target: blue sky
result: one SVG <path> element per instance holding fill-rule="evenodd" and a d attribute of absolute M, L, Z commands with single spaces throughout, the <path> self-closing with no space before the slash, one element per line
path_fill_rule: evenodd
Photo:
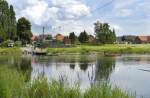
<path fill-rule="evenodd" d="M 46 33 L 48 33 L 54 35 L 58 33 L 61 33 L 66 35 L 73 31 L 77 33 L 78 35 L 81 31 L 85 30 L 90 34 L 94 34 L 94 26 L 93 24 L 98 20 L 101 22 L 108 22 L 111 26 L 111 28 L 115 28 L 116 30 L 116 34 L 119 35 L 150 35 L 150 1 L 148 0 L 7 0 L 9 3 L 13 5 L 16 12 L 17 19 L 23 16 L 27 18 L 31 21 L 32 25 L 32 30 L 34 34 L 42 34 L 42 27 L 45 26 L 46 28 Z"/>

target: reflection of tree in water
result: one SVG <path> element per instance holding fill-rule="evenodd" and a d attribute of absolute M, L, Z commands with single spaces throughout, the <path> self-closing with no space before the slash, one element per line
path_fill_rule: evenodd
<path fill-rule="evenodd" d="M 104 81 L 108 80 L 110 75 L 114 69 L 115 67 L 115 58 L 111 57 L 106 57 L 102 58 L 99 58 L 97 61 L 95 74 L 95 78 L 97 81 L 104 80 Z"/>
<path fill-rule="evenodd" d="M 83 62 L 81 63 L 80 64 L 80 69 L 84 71 L 86 71 L 88 67 L 88 62 Z"/>
<path fill-rule="evenodd" d="M 74 70 L 75 68 L 75 64 L 70 64 L 70 68 Z"/>
<path fill-rule="evenodd" d="M 24 74 L 24 75 L 26 79 L 26 81 L 30 80 L 32 68 L 31 65 L 31 58 L 23 57 L 19 57 L 21 58 L 16 58 L 14 59 L 15 63 L 14 61 L 14 66 L 16 66 L 17 70 Z"/>

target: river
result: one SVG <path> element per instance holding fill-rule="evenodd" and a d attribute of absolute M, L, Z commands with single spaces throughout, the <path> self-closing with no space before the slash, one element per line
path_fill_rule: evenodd
<path fill-rule="evenodd" d="M 87 88 L 96 83 L 107 82 L 113 85 L 121 88 L 126 91 L 130 91 L 137 94 L 138 98 L 142 96 L 146 98 L 150 98 L 150 86 L 149 88 L 150 80 L 150 55 L 125 55 L 113 57 L 104 57 L 97 54 L 89 55 L 70 55 L 50 56 L 25 56 L 27 55 L 19 56 L 0 56 L 0 64 L 3 65 L 9 65 L 14 67 L 19 71 L 23 73 L 28 73 L 27 76 L 27 81 L 33 80 L 37 78 L 39 74 L 44 76 L 49 80 L 55 80 L 64 81 L 69 85 L 73 86 L 76 84 L 80 84 L 80 88 L 84 91 Z"/>

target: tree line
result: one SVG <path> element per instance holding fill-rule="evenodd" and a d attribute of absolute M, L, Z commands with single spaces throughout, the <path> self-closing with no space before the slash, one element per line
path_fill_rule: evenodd
<path fill-rule="evenodd" d="M 116 42 L 116 34 L 114 29 L 112 30 L 111 31 L 110 27 L 108 23 L 101 23 L 98 21 L 93 25 L 95 25 L 95 29 L 94 27 L 95 33 L 95 38 L 92 40 L 95 40 L 94 43 L 103 44 L 114 44 L 112 43 Z M 69 39 L 70 39 L 72 44 L 74 44 L 77 40 L 81 43 L 88 43 L 89 39 L 89 37 L 92 35 L 88 35 L 86 31 L 84 29 L 83 33 L 82 31 L 78 37 L 77 37 L 74 32 L 70 33 L 69 35 Z"/>
<path fill-rule="evenodd" d="M 13 6 L 8 4 L 8 2 L 4 0 L 0 0 L 0 43 L 1 43 L 7 40 L 20 41 L 24 44 L 25 43 L 29 43 L 30 41 L 30 39 L 32 35 L 31 29 L 31 25 L 30 21 L 23 17 L 21 17 L 17 22 L 15 12 Z"/>

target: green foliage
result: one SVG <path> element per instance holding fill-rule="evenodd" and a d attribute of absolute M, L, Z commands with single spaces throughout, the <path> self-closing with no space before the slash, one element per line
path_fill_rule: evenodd
<path fill-rule="evenodd" d="M 86 31 L 82 31 L 84 32 L 81 32 L 78 38 L 81 43 L 87 43 L 88 41 L 88 33 L 87 35 Z"/>
<path fill-rule="evenodd" d="M 74 32 L 73 32 L 69 34 L 69 39 L 71 40 L 71 44 L 74 44 L 76 40 L 76 36 Z"/>
<path fill-rule="evenodd" d="M 23 93 L 23 89 L 25 89 L 21 86 L 26 84 L 24 84 L 24 79 L 22 75 L 20 74 L 18 74 L 18 72 L 16 70 L 7 68 L 6 66 L 4 67 L 5 66 L 0 66 L 0 97 L 3 98 L 23 98 L 21 97 Z"/>
<path fill-rule="evenodd" d="M 8 47 L 8 43 L 11 41 L 7 40 L 1 43 L 1 47 Z"/>
<path fill-rule="evenodd" d="M 23 44 L 30 43 L 31 39 L 32 35 L 33 37 L 31 30 L 31 25 L 30 21 L 23 17 L 19 19 L 17 23 L 17 34 L 19 38 L 22 42 Z"/>
<path fill-rule="evenodd" d="M 0 65 L 0 97 L 3 98 L 134 98 L 136 97 L 132 95 L 122 91 L 122 90 L 117 88 L 113 88 L 109 85 L 107 84 L 95 85 L 90 88 L 83 93 L 82 91 L 82 94 L 78 86 L 72 87 L 68 86 L 63 83 L 55 81 L 51 81 L 49 84 L 47 81 L 48 80 L 41 76 L 35 80 L 29 83 L 25 81 L 24 75 L 15 70 L 15 69 Z"/>
<path fill-rule="evenodd" d="M 15 48 L 0 48 L 0 55 L 6 55 L 7 54 L 8 55 L 12 55 L 21 54 L 22 51 L 18 48 L 14 47 Z"/>
<path fill-rule="evenodd" d="M 9 6 L 7 2 L 8 1 L 2 0 L 0 2 L 0 34 L 4 35 L 4 39 L 1 40 L 3 41 L 6 39 L 14 40 L 14 39 L 16 36 L 16 20 L 15 13 L 13 9 L 13 6 L 11 5 Z M 1 35 L 0 38 L 1 39 Z"/>
<path fill-rule="evenodd" d="M 46 40 L 52 40 L 52 35 L 48 35 L 45 39 Z"/>
<path fill-rule="evenodd" d="M 96 24 L 95 22 L 95 31 L 98 42 L 102 44 L 113 44 L 116 40 L 115 30 L 113 28 L 113 31 L 111 30 L 109 24 L 107 23 L 100 23 L 99 20 Z"/>
<path fill-rule="evenodd" d="M 6 38 L 6 32 L 5 34 L 4 30 L 0 24 L 0 43 L 4 41 Z"/>
<path fill-rule="evenodd" d="M 102 53 L 102 54 L 105 53 L 112 54 L 110 53 L 114 54 L 116 53 L 117 54 L 121 54 L 134 53 L 141 54 L 146 53 L 150 53 L 150 46 L 149 44 L 141 45 L 143 44 L 139 45 L 141 44 L 137 45 L 138 44 L 134 45 L 130 45 L 118 44 L 120 45 L 115 44 L 111 45 L 112 44 L 107 44 L 103 45 L 96 46 L 88 45 L 82 45 L 74 47 L 68 48 L 47 48 L 47 52 L 49 53 L 53 53 L 54 51 L 55 55 L 57 53 L 82 53 L 80 54 L 85 53 L 91 53 L 95 52 Z"/>
<path fill-rule="evenodd" d="M 9 39 L 14 40 L 15 39 L 17 35 L 16 34 L 16 28 L 17 30 L 16 25 L 16 19 L 14 10 L 12 5 L 10 5 L 10 17 L 9 30 L 9 36 L 8 34 L 9 38 Z"/>

